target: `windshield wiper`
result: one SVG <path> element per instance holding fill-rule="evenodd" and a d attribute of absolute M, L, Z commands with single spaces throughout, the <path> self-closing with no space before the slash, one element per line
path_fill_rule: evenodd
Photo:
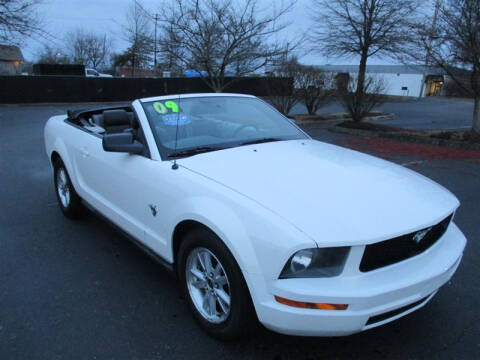
<path fill-rule="evenodd" d="M 174 157 L 188 156 L 192 156 L 198 154 L 214 151 L 223 149 L 218 147 L 204 146 L 200 146 L 192 149 L 189 149 L 173 152 L 168 155 L 169 158 Z"/>
<path fill-rule="evenodd" d="M 267 137 L 265 138 L 258 139 L 242 142 L 241 145 L 259 144 L 262 143 L 281 141 L 284 139 L 272 137 Z"/>

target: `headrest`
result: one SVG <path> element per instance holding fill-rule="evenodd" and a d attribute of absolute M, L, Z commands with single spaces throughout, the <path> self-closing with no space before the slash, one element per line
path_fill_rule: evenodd
<path fill-rule="evenodd" d="M 137 129 L 139 128 L 139 124 L 135 117 L 134 113 L 132 112 L 128 112 L 127 114 L 129 118 L 130 124 L 132 129 Z"/>
<path fill-rule="evenodd" d="M 93 123 L 101 127 L 104 127 L 104 123 L 103 116 L 102 114 L 94 114 L 93 116 L 92 114 L 92 119 Z"/>
<path fill-rule="evenodd" d="M 120 110 L 106 110 L 103 112 L 104 124 L 107 127 L 111 126 L 126 125 L 130 125 L 130 119 L 128 116 L 127 112 L 124 110 L 118 109 Z"/>

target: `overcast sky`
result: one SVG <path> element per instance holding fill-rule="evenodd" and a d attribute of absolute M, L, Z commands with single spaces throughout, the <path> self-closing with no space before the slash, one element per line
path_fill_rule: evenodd
<path fill-rule="evenodd" d="M 46 26 L 46 30 L 57 38 L 53 43 L 57 42 L 61 49 L 62 35 L 78 28 L 107 34 L 114 40 L 114 50 L 119 51 L 124 50 L 127 46 L 122 38 L 122 32 L 119 23 L 124 22 L 127 10 L 133 0 L 44 0 L 43 4 L 38 8 Z M 285 20 L 292 23 L 287 32 L 280 36 L 288 36 L 295 32 L 300 33 L 304 32 L 312 25 L 308 9 L 311 0 L 298 0 L 291 13 L 286 15 Z M 302 57 L 301 62 L 308 64 L 353 64 L 357 63 L 356 59 L 328 59 L 320 54 L 314 53 Z M 22 47 L 25 58 L 30 61 L 34 60 L 42 46 L 37 40 L 28 40 Z M 138 0 L 141 4 L 153 14 L 161 11 L 162 0 Z M 391 63 L 386 59 L 371 59 L 368 64 L 386 64 Z M 280 4 L 281 0 L 261 0 L 265 5 Z"/>

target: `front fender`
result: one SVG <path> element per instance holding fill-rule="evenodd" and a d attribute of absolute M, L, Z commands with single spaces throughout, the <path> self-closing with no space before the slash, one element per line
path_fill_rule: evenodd
<path fill-rule="evenodd" d="M 204 197 L 192 197 L 184 200 L 172 209 L 172 215 L 167 223 L 169 248 L 173 249 L 173 237 L 176 226 L 181 222 L 187 220 L 197 221 L 211 229 L 224 243 L 233 255 L 243 273 L 258 274 L 270 279 L 276 279 L 288 259 L 295 251 L 306 248 L 316 247 L 315 242 L 286 221 L 270 211 L 239 195 L 239 198 L 234 201 Z M 169 260 L 173 261 L 173 251 Z"/>
<path fill-rule="evenodd" d="M 169 222 L 169 247 L 172 248 L 173 244 L 173 237 L 176 226 L 183 221 L 188 220 L 192 220 L 201 223 L 213 231 L 225 244 L 237 261 L 242 271 L 259 272 L 257 256 L 252 245 L 248 239 L 249 236 L 244 224 L 236 213 L 224 203 L 215 199 L 200 197 L 193 197 L 186 200 L 176 206 L 173 210 L 174 215 Z"/>
<path fill-rule="evenodd" d="M 207 197 L 191 197 L 186 199 L 173 208 L 168 223 L 168 245 L 171 263 L 173 260 L 173 237 L 176 226 L 184 220 L 194 220 L 210 228 L 225 244 L 236 260 L 243 274 L 255 307 L 266 297 L 268 281 L 277 279 L 288 258 L 295 252 L 301 249 L 315 247 L 316 243 L 285 220 L 254 202 L 238 194 L 231 194 L 232 197 L 213 198 Z"/>

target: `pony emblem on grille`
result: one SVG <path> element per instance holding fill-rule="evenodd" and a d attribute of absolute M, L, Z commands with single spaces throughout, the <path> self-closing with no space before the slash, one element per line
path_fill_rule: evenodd
<path fill-rule="evenodd" d="M 420 243 L 427 234 L 432 228 L 433 227 L 429 227 L 429 228 L 419 231 L 418 232 L 414 234 L 413 239 L 417 244 Z"/>

